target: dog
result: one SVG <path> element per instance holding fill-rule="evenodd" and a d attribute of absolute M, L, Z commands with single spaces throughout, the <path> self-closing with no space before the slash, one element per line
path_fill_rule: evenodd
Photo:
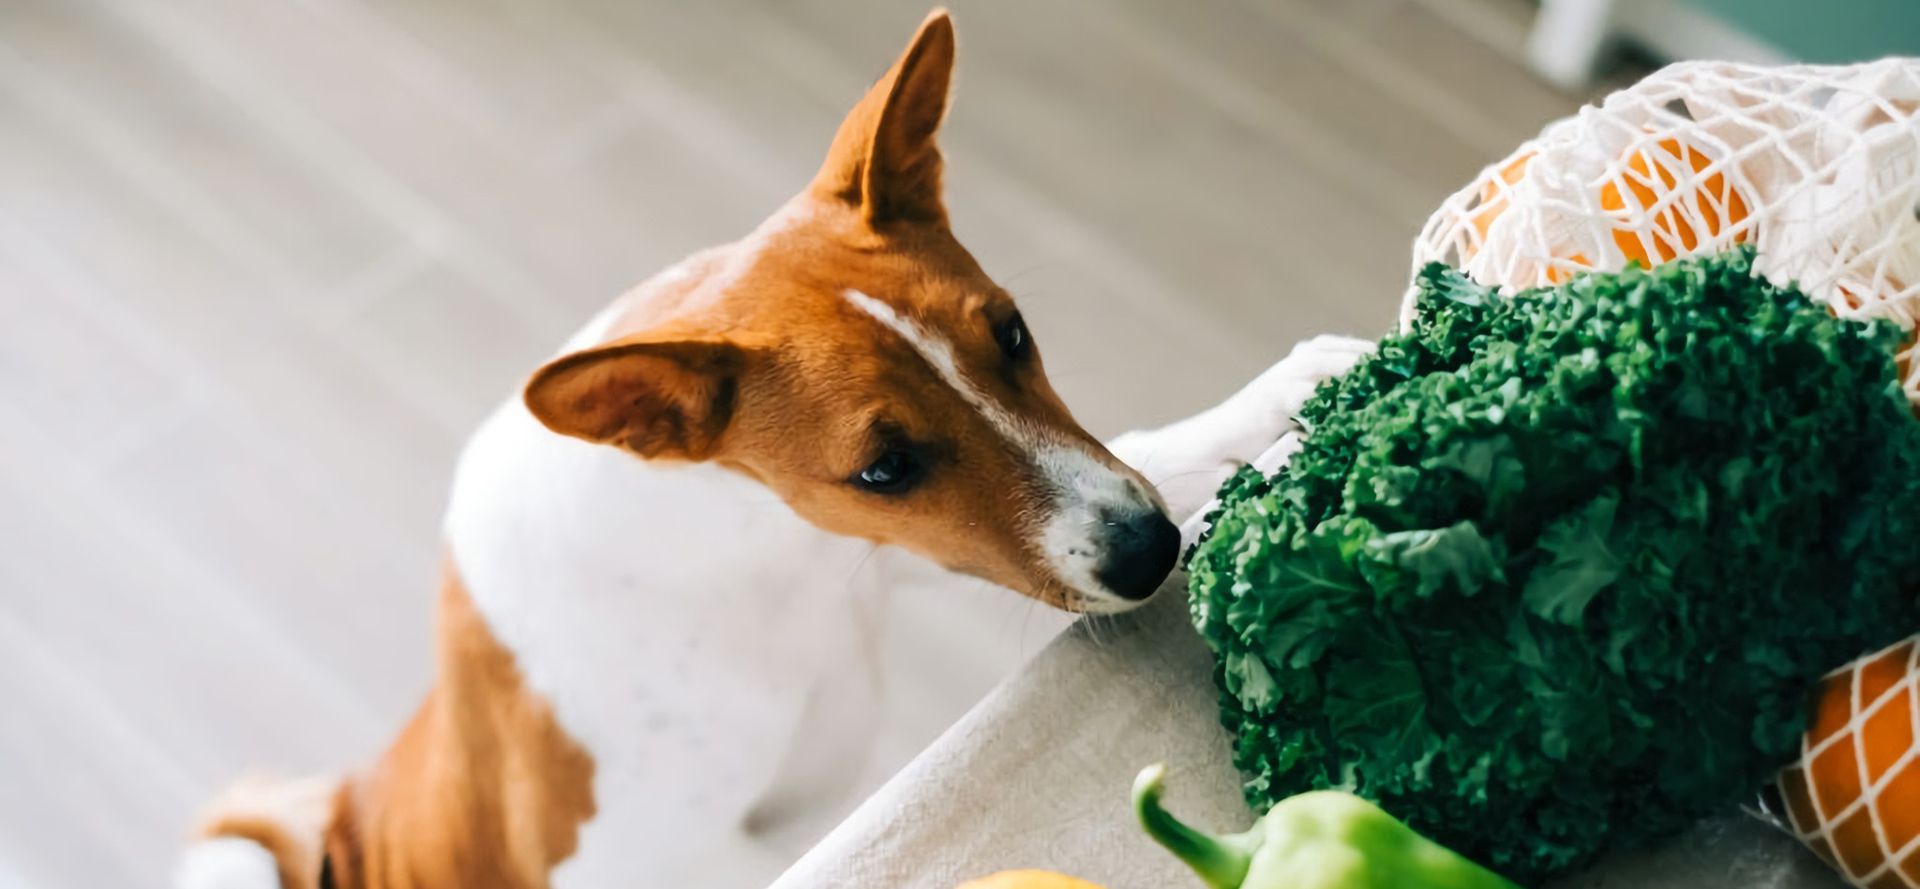
<path fill-rule="evenodd" d="M 840 126 L 819 172 L 806 188 L 744 239 L 695 254 L 618 299 L 577 334 L 475 433 L 460 459 L 445 520 L 435 686 L 387 751 L 369 767 L 344 776 L 240 784 L 214 803 L 175 873 L 181 889 L 513 889 L 727 885 L 718 868 L 767 875 L 780 861 L 758 861 L 754 835 L 849 782 L 874 728 L 873 683 L 862 681 L 861 610 L 889 586 L 917 577 L 951 585 L 977 576 L 1065 610 L 1113 614 L 1140 605 L 1173 573 L 1183 537 L 1171 518 L 1194 515 L 1227 473 L 1271 448 L 1319 380 L 1347 368 L 1367 344 L 1330 337 L 1309 341 L 1220 406 L 1161 430 L 1127 434 L 1107 448 L 1079 426 L 1048 383 L 1038 348 L 1015 303 L 955 240 L 947 225 L 937 131 L 946 113 L 955 48 L 950 17 L 937 9 Z"/>

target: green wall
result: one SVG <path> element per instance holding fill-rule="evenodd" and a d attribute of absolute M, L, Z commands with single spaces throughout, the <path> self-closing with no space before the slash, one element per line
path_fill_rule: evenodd
<path fill-rule="evenodd" d="M 1895 54 L 1920 56 L 1920 0 L 1685 0 L 1689 5 L 1725 21 L 1797 59 L 1812 62 L 1854 62 Z"/>

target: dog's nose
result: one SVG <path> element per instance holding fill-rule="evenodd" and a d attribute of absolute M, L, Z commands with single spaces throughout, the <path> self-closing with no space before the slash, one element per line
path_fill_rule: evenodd
<path fill-rule="evenodd" d="M 1130 601 L 1138 601 L 1150 597 L 1172 570 L 1178 557 L 1180 538 L 1179 529 L 1158 510 L 1151 509 L 1117 516 L 1109 513 L 1104 563 L 1095 571 L 1095 578 L 1113 594 Z"/>

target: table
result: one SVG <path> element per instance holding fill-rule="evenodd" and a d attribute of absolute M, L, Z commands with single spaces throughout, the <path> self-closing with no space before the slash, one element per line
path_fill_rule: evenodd
<path fill-rule="evenodd" d="M 778 879 L 773 889 L 950 889 L 964 879 L 1010 868 L 1039 867 L 1073 874 L 1115 889 L 1201 888 L 1196 877 L 1138 832 L 1127 794 L 1138 769 L 1159 760 L 1170 764 L 1166 804 L 1185 821 L 1207 830 L 1241 830 L 1251 821 L 1230 764 L 1228 738 L 1218 724 L 1210 655 L 1187 622 L 1184 594 L 1164 588 L 1156 602 L 1127 616 L 1081 620 L 972 710 Z M 1733 812 L 1705 823 L 1661 851 L 1615 856 L 1594 870 L 1556 884 L 1556 889 L 1827 889 L 1845 885 L 1789 837 L 1742 813 Z"/>

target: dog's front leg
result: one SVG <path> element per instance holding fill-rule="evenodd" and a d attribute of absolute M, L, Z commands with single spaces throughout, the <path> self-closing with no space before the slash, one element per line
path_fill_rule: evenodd
<path fill-rule="evenodd" d="M 826 608 L 829 624 L 820 632 L 835 641 L 823 646 L 823 660 L 814 668 L 796 724 L 790 727 L 779 766 L 742 821 L 747 835 L 778 845 L 799 837 L 811 844 L 810 830 L 826 830 L 832 822 L 818 823 L 821 815 L 837 811 L 867 766 L 883 721 L 882 651 L 891 589 L 898 580 L 896 553 L 877 553 L 863 560 L 849 582 L 852 587 L 846 599 Z"/>
<path fill-rule="evenodd" d="M 1219 486 L 1234 470 L 1274 450 L 1284 435 L 1297 429 L 1296 416 L 1320 383 L 1351 368 L 1359 358 L 1375 349 L 1372 342 L 1340 336 L 1321 336 L 1297 344 L 1288 355 L 1223 402 L 1203 412 L 1158 429 L 1130 432 L 1109 443 L 1111 451 L 1154 483 L 1167 503 L 1170 518 L 1187 528 L 1195 514 L 1212 500 Z"/>

